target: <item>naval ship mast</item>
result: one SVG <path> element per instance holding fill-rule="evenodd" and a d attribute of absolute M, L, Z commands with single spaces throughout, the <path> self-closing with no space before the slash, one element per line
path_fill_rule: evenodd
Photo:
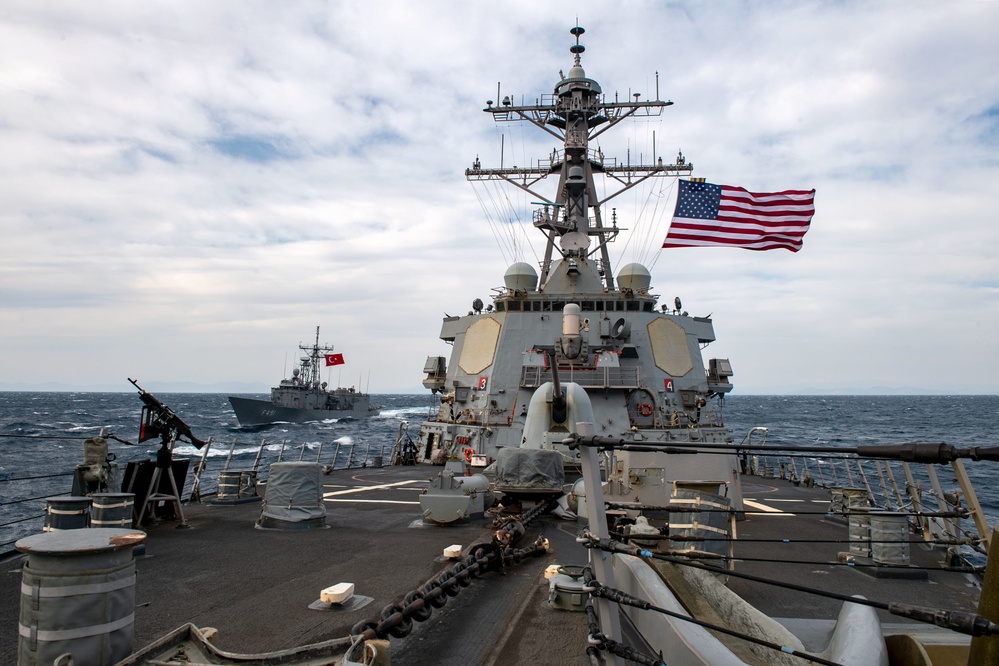
<path fill-rule="evenodd" d="M 546 205 L 533 216 L 534 226 L 543 231 L 547 238 L 540 278 L 542 288 L 548 283 L 557 239 L 563 259 L 584 258 L 599 253 L 598 271 L 607 289 L 614 289 L 614 278 L 608 247 L 621 230 L 614 218 L 610 227 L 605 226 L 600 206 L 653 176 L 689 174 L 694 166 L 679 155 L 675 164 L 664 164 L 661 158 L 654 164 L 618 164 L 615 158 L 606 158 L 601 151 L 589 149 L 590 142 L 625 119 L 634 116 L 658 117 L 672 102 L 658 99 L 658 73 L 656 100 L 640 101 L 641 93 L 633 93 L 634 100 L 608 102 L 604 98 L 600 85 L 586 76 L 581 64 L 581 55 L 586 49 L 578 40 L 585 30 L 578 26 L 569 31 L 577 40 L 570 50 L 574 57 L 574 65 L 556 87 L 553 94 L 543 95 L 539 104 L 515 107 L 509 96 L 504 97 L 499 107 L 489 100 L 484 111 L 491 114 L 496 122 L 527 121 L 557 138 L 564 147 L 533 167 L 482 168 L 478 158 L 465 174 L 469 181 L 504 180 L 536 197 Z M 594 180 L 594 173 L 604 174 L 621 186 L 601 201 L 597 195 Z M 537 182 L 558 173 L 559 181 L 554 202 L 532 188 Z M 596 238 L 596 246 L 590 251 L 591 237 Z"/>
<path fill-rule="evenodd" d="M 299 349 L 308 353 L 308 357 L 302 356 L 301 363 L 302 376 L 293 378 L 298 382 L 306 386 L 318 388 L 322 380 L 321 373 L 320 359 L 325 360 L 325 354 L 334 352 L 334 347 L 327 345 L 320 346 L 319 342 L 320 334 L 320 327 L 317 325 L 315 341 L 312 346 L 308 346 L 300 344 Z"/>
<path fill-rule="evenodd" d="M 562 380 L 584 389 L 592 405 L 592 418 L 598 435 L 629 437 L 635 442 L 697 441 L 708 445 L 728 441 L 732 435 L 722 419 L 723 395 L 732 389 L 728 359 L 702 359 L 702 349 L 715 340 L 712 319 L 685 313 L 677 297 L 669 308 L 650 290 L 651 274 L 645 266 L 633 262 L 613 271 L 607 246 L 620 234 L 616 212 L 601 213 L 609 201 L 651 178 L 689 175 L 693 167 L 680 154 L 672 165 L 654 156 L 652 164 L 622 163 L 593 147 L 597 138 L 626 119 L 657 117 L 673 102 L 658 99 L 642 101 L 640 93 L 609 102 L 597 81 L 588 78 L 581 64 L 583 28 L 574 27 L 573 66 L 534 105 L 515 105 L 508 95 L 482 109 L 498 122 L 526 121 L 560 141 L 547 157 L 527 167 L 484 168 L 477 157 L 465 174 L 468 181 L 504 181 L 535 197 L 540 207 L 533 215 L 533 226 L 546 236 L 546 250 L 538 268 L 520 260 L 508 267 L 490 305 L 475 297 L 467 316 L 445 316 L 439 338 L 451 346 L 450 357 L 428 356 L 423 385 L 440 398 L 436 411 L 421 425 L 416 459 L 439 465 L 458 457 L 473 465 L 487 466 L 503 448 L 528 446 L 559 450 L 567 466 L 578 465 L 578 456 L 561 444 L 575 423 L 571 415 L 542 424 L 527 414 L 548 400 L 555 369 Z M 692 456 L 702 460 L 666 461 L 664 456 L 634 449 L 617 453 L 611 481 L 618 480 L 614 497 L 666 502 L 675 480 L 712 479 L 732 489 L 725 494 L 739 502 L 736 458 L 724 455 Z M 601 200 L 594 182 L 610 191 Z"/>

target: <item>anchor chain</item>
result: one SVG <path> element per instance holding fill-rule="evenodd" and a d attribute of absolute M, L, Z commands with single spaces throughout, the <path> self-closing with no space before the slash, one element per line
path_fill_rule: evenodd
<path fill-rule="evenodd" d="M 423 622 L 430 618 L 434 608 L 442 608 L 450 597 L 457 596 L 461 589 L 471 584 L 472 580 L 491 571 L 502 571 L 506 566 L 520 564 L 525 558 L 538 556 L 547 552 L 548 541 L 540 536 L 531 545 L 518 549 L 512 546 L 525 532 L 525 526 L 551 509 L 556 504 L 554 500 L 537 505 L 518 519 L 508 518 L 499 519 L 493 523 L 498 528 L 490 541 L 472 545 L 467 556 L 421 586 L 405 594 L 400 602 L 385 606 L 377 618 L 360 622 L 351 629 L 351 636 L 357 641 L 384 639 L 388 637 L 403 638 L 413 630 L 413 621 Z"/>

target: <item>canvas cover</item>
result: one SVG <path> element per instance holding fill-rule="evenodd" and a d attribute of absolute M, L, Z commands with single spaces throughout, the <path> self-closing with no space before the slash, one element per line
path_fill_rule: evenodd
<path fill-rule="evenodd" d="M 498 452 L 496 466 L 496 486 L 503 488 L 561 489 L 565 479 L 562 456 L 559 452 L 551 450 L 502 448 Z"/>
<path fill-rule="evenodd" d="M 299 522 L 323 517 L 327 514 L 322 495 L 322 467 L 319 463 L 297 462 L 271 463 L 261 513 L 263 517 L 289 522 Z"/>

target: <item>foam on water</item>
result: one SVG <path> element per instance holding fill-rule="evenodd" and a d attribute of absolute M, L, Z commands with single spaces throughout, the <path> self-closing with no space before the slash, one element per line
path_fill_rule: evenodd
<path fill-rule="evenodd" d="M 997 445 L 994 424 L 999 412 L 999 396 L 743 396 L 736 394 L 725 398 L 724 421 L 733 430 L 732 441 L 741 442 L 753 426 L 768 427 L 768 443 L 783 446 L 798 444 L 845 445 L 915 441 L 941 441 L 960 446 Z M 380 415 L 365 419 L 329 420 L 300 424 L 286 423 L 250 428 L 239 428 L 225 394 L 165 394 L 156 395 L 186 421 L 199 439 L 213 439 L 205 481 L 210 489 L 227 460 L 235 468 L 252 466 L 264 441 L 261 468 L 276 460 L 316 459 L 324 465 L 356 461 L 370 454 L 388 456 L 402 421 L 408 421 L 412 436 L 429 413 L 430 395 L 375 395 L 374 402 L 383 406 Z M 10 478 L 71 472 L 82 460 L 84 438 L 97 435 L 103 426 L 120 439 L 136 442 L 142 403 L 135 393 L 46 393 L 0 392 L 0 473 Z M 0 524 L 31 515 L 41 515 L 45 500 L 10 504 L 18 499 L 67 494 L 71 488 L 70 476 L 24 481 L 0 481 L 4 506 L 0 507 Z M 996 463 L 968 464 L 986 514 L 992 522 L 999 520 L 999 489 L 993 481 L 999 468 Z M 109 447 L 122 469 L 129 460 L 145 460 L 159 445 L 155 440 L 132 446 L 110 439 Z M 0 546 L 39 530 L 40 521 L 0 527 Z M 174 449 L 177 456 L 200 460 L 202 451 L 183 443 Z M 37 439 L 24 436 L 60 437 L 60 439 Z M 949 468 L 939 467 L 942 476 Z"/>

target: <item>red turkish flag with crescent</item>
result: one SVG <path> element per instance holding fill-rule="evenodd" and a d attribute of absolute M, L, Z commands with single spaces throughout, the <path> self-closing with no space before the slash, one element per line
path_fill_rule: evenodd
<path fill-rule="evenodd" d="M 329 367 L 330 366 L 340 365 L 345 363 L 342 353 L 337 353 L 333 354 L 325 354 L 325 366 Z"/>

